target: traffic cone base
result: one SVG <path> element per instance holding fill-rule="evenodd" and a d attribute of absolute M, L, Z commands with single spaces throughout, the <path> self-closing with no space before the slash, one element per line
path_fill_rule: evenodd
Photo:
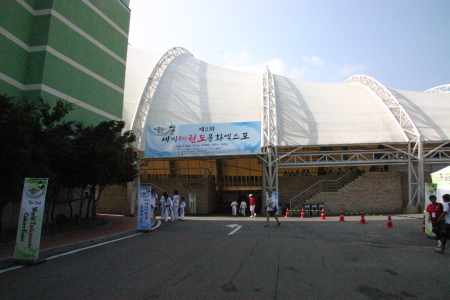
<path fill-rule="evenodd" d="M 359 223 L 360 224 L 367 224 L 365 220 L 364 211 L 362 211 L 361 214 L 361 219 Z"/>
<path fill-rule="evenodd" d="M 286 212 L 285 218 L 286 217 L 290 217 L 289 209 L 287 207 Z"/>
<path fill-rule="evenodd" d="M 423 223 L 421 234 L 426 234 L 425 229 L 425 220 L 424 218 Z"/>
<path fill-rule="evenodd" d="M 305 213 L 305 211 L 303 207 L 301 213 L 300 218 L 306 218 Z"/>
<path fill-rule="evenodd" d="M 392 228 L 395 226 L 393 226 L 391 217 L 389 214 L 388 219 L 388 220 L 386 228 Z"/>

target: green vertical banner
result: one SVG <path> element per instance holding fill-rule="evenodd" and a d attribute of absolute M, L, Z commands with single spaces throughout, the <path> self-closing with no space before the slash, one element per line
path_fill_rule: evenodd
<path fill-rule="evenodd" d="M 25 180 L 18 226 L 14 256 L 16 259 L 37 260 L 38 258 L 42 226 L 44 214 L 45 200 L 48 183 L 48 178 L 26 178 Z"/>

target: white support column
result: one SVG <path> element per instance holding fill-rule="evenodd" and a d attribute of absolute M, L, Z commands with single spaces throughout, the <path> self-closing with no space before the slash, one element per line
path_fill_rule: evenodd
<path fill-rule="evenodd" d="M 263 76 L 263 101 L 262 110 L 263 120 L 262 143 L 262 151 L 267 154 L 266 159 L 263 160 L 263 199 L 265 199 L 265 193 L 268 191 L 278 191 L 278 169 L 277 150 L 278 142 L 276 104 L 273 77 L 267 66 Z"/>

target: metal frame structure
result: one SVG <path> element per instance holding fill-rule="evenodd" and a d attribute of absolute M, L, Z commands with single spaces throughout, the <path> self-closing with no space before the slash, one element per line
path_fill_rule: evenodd
<path fill-rule="evenodd" d="M 137 148 L 142 138 L 142 133 L 144 126 L 149 107 L 151 103 L 153 95 L 160 80 L 160 79 L 170 62 L 179 55 L 186 54 L 193 56 L 189 51 L 183 48 L 179 47 L 174 47 L 165 53 L 158 62 L 151 74 L 148 80 L 143 93 L 140 100 L 134 119 L 131 129 L 136 137 L 135 148 Z"/>
<path fill-rule="evenodd" d="M 409 206 L 423 205 L 424 183 L 424 165 L 450 163 L 450 141 L 443 142 L 436 147 L 436 143 L 428 143 L 426 149 L 420 133 L 413 121 L 401 104 L 389 90 L 373 78 L 363 75 L 352 76 L 345 81 L 346 84 L 359 84 L 371 89 L 390 111 L 404 138 L 404 143 L 391 144 L 349 145 L 321 145 L 304 147 L 300 145 L 294 145 L 290 147 L 282 147 L 278 146 L 277 111 L 276 98 L 273 75 L 267 66 L 263 75 L 262 112 L 262 130 L 261 134 L 262 154 L 257 156 L 263 163 L 263 198 L 267 191 L 278 191 L 278 168 L 307 167 L 356 166 L 365 166 L 406 165 L 408 170 L 409 197 L 408 202 Z M 139 104 L 131 129 L 136 136 L 136 149 L 141 142 L 145 122 L 153 95 L 164 72 L 171 61 L 178 56 L 184 54 L 193 55 L 184 48 L 175 47 L 171 49 L 160 59 L 149 78 Z M 432 88 L 425 92 L 450 93 L 450 84 Z M 134 190 L 139 184 L 139 180 L 133 183 Z"/>
<path fill-rule="evenodd" d="M 450 93 L 450 84 L 446 84 L 448 85 L 443 85 L 432 88 L 425 91 L 425 92 L 429 92 L 444 93 Z"/>
<path fill-rule="evenodd" d="M 273 77 L 268 67 L 267 66 L 263 76 L 263 93 L 262 114 L 263 118 L 262 139 L 262 152 L 267 155 L 258 157 L 263 161 L 263 197 L 265 197 L 265 192 L 272 191 L 278 191 L 278 165 L 277 156 L 278 158 L 277 150 L 278 142 L 276 101 Z"/>

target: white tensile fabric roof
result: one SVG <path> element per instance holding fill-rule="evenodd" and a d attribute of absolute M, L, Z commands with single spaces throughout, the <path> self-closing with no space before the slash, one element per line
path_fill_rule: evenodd
<path fill-rule="evenodd" d="M 450 92 L 443 93 L 421 92 L 394 89 L 390 89 L 391 92 L 401 104 L 411 118 L 421 134 L 422 138 L 425 142 L 440 142 L 450 140 Z"/>
<path fill-rule="evenodd" d="M 319 83 L 273 75 L 276 99 L 278 145 L 287 147 L 400 143 L 408 142 L 402 130 L 390 111 L 378 96 L 367 87 L 354 83 Z M 245 73 L 226 69 L 209 64 L 186 54 L 181 54 L 172 60 L 165 70 L 154 93 L 147 114 L 145 125 L 197 124 L 263 121 L 262 115 L 263 75 Z M 423 137 L 424 141 L 445 141 L 450 139 L 450 122 L 446 119 L 450 112 L 450 93 L 428 93 L 390 89 L 391 93 L 396 97 L 413 121 Z M 129 47 L 125 84 L 124 110 L 123 117 L 129 130 L 148 78 L 162 54 L 157 54 Z M 140 143 L 139 150 L 144 150 L 144 143 Z"/>

